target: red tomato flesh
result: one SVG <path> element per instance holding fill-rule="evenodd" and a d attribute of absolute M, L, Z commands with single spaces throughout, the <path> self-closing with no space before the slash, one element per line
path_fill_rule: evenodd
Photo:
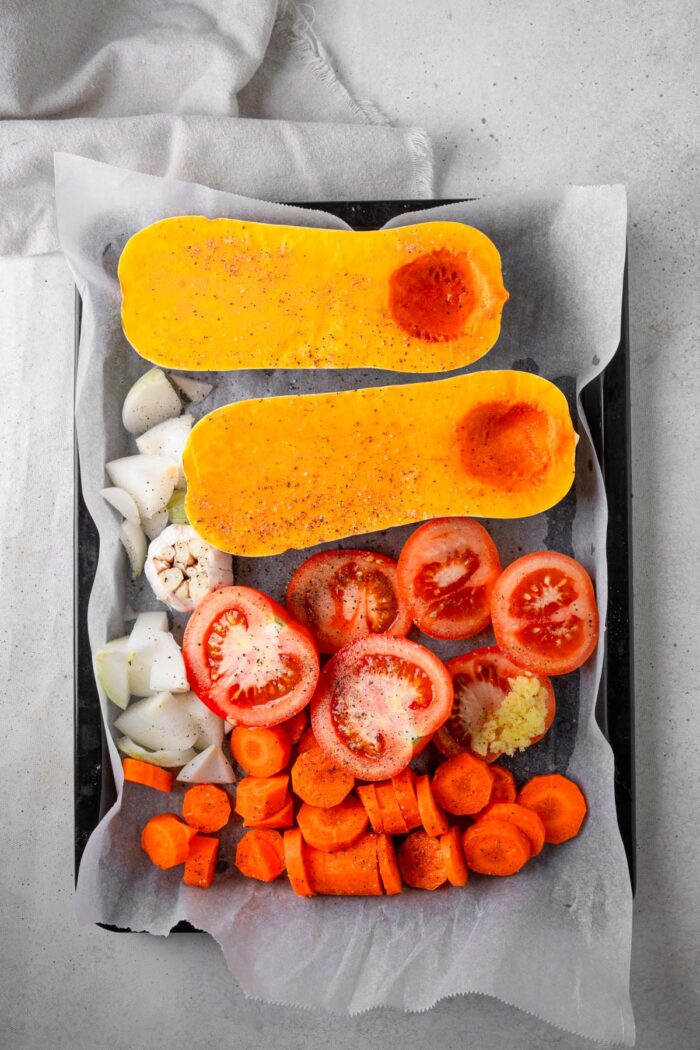
<path fill-rule="evenodd" d="M 579 668 L 593 652 L 597 644 L 599 629 L 598 611 L 592 581 L 583 567 L 575 560 L 558 552 L 544 551 L 524 556 L 513 563 L 500 576 L 492 594 L 491 607 L 493 628 L 499 647 L 517 665 L 538 674 L 564 674 Z"/>
<path fill-rule="evenodd" d="M 452 705 L 452 685 L 450 675 L 440 660 L 424 647 L 404 639 L 378 635 L 357 640 L 338 652 L 324 668 L 311 707 L 312 726 L 319 746 L 339 764 L 363 780 L 372 781 L 387 779 L 398 774 L 407 766 L 413 755 L 415 742 L 434 733 L 449 715 Z"/>
<path fill-rule="evenodd" d="M 293 576 L 287 590 L 286 605 L 293 616 L 311 631 L 322 653 L 333 653 L 357 638 L 372 634 L 384 633 L 394 636 L 405 636 L 411 628 L 411 616 L 397 594 L 396 563 L 383 555 L 359 550 L 333 550 L 316 554 L 303 563 Z"/>
<path fill-rule="evenodd" d="M 535 676 L 516 665 L 495 646 L 478 649 L 447 661 L 446 666 L 452 677 L 454 693 L 453 707 L 450 716 L 434 737 L 435 744 L 446 757 L 451 757 L 464 751 L 472 751 L 472 735 L 500 706 L 511 689 L 510 681 L 522 677 L 536 677 L 547 693 L 547 704 L 544 732 L 530 739 L 529 744 L 537 743 L 550 728 L 554 718 L 556 708 L 554 691 L 547 676 Z M 479 751 L 478 755 L 490 763 L 503 757 L 503 752 L 489 749 L 484 756 Z"/>
<path fill-rule="evenodd" d="M 399 593 L 419 629 L 431 637 L 442 639 L 461 639 L 477 634 L 486 628 L 491 616 L 490 605 L 493 588 L 501 570 L 498 552 L 486 529 L 473 519 L 458 517 L 435 519 L 419 527 L 409 538 L 400 554 L 397 570 Z"/>
<path fill-rule="evenodd" d="M 244 726 L 272 726 L 292 717 L 308 703 L 314 691 L 319 676 L 319 660 L 313 639 L 305 627 L 295 622 L 284 608 L 260 592 L 247 587 L 231 586 L 211 591 L 194 611 L 186 627 L 183 640 L 183 653 L 189 684 L 198 697 L 219 716 Z"/>

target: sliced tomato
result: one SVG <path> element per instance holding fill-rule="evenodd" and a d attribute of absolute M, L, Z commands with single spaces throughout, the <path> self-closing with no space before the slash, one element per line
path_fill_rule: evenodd
<path fill-rule="evenodd" d="M 312 727 L 317 740 L 323 750 L 359 778 L 369 781 L 383 780 L 399 774 L 413 757 L 415 741 L 431 736 L 449 715 L 452 705 L 452 680 L 443 663 L 425 647 L 404 639 L 378 635 L 357 640 L 338 652 L 323 669 L 318 688 L 311 705 Z"/>
<path fill-rule="evenodd" d="M 473 519 L 462 517 L 434 519 L 419 527 L 409 538 L 400 554 L 397 569 L 399 593 L 419 629 L 431 637 L 442 639 L 458 639 L 470 637 L 484 630 L 490 621 L 490 604 L 493 587 L 502 570 L 497 549 L 485 528 Z"/>
<path fill-rule="evenodd" d="M 183 653 L 189 684 L 198 697 L 219 716 L 245 726 L 272 726 L 292 717 L 309 702 L 318 681 L 319 661 L 314 641 L 306 628 L 295 622 L 284 608 L 261 592 L 241 585 L 212 590 L 196 608 L 189 620 L 183 637 Z"/>
<path fill-rule="evenodd" d="M 472 751 L 489 762 L 502 758 L 505 752 L 499 749 L 489 750 L 485 753 L 472 747 L 472 736 L 497 712 L 512 689 L 520 684 L 522 679 L 535 679 L 546 692 L 546 712 L 543 732 L 529 738 L 526 747 L 539 741 L 552 725 L 556 708 L 554 691 L 548 678 L 525 671 L 504 655 L 497 646 L 478 649 L 447 661 L 446 666 L 452 678 L 454 697 L 451 715 L 433 738 L 438 749 L 448 758 L 464 751 Z"/>
<path fill-rule="evenodd" d="M 544 551 L 524 556 L 508 566 L 499 578 L 492 594 L 492 617 L 494 633 L 499 646 L 517 665 L 538 674 L 560 675 L 575 670 L 587 660 L 596 647 L 599 630 L 599 619 L 593 584 L 586 570 L 575 560 L 558 552 Z"/>
<path fill-rule="evenodd" d="M 405 636 L 411 628 L 411 616 L 397 594 L 396 563 L 386 556 L 361 550 L 332 550 L 316 554 L 303 563 L 289 582 L 286 598 L 287 607 L 295 618 L 310 629 L 322 653 L 333 653 L 357 638 L 372 634 L 385 633 L 394 636 Z"/>

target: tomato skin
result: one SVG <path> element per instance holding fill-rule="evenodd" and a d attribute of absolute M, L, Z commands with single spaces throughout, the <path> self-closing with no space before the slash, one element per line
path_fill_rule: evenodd
<path fill-rule="evenodd" d="M 314 641 L 309 631 L 295 621 L 283 607 L 263 593 L 244 586 L 231 586 L 212 590 L 192 613 L 185 630 L 182 649 L 189 685 L 198 697 L 219 716 L 235 724 L 246 726 L 273 726 L 291 718 L 308 704 L 318 681 L 319 659 Z M 239 640 L 232 657 L 243 663 L 239 678 L 228 673 L 226 643 L 227 633 L 231 625 L 239 631 Z M 258 682 L 253 680 L 265 673 L 258 669 L 266 662 L 271 668 L 269 677 Z"/>
<path fill-rule="evenodd" d="M 419 740 L 428 740 L 450 714 L 452 703 L 452 681 L 444 665 L 432 652 L 414 642 L 385 635 L 376 635 L 356 640 L 334 655 L 322 671 L 318 688 L 311 705 L 311 719 L 314 734 L 321 748 L 338 763 L 362 780 L 375 781 L 387 779 L 402 772 L 413 757 L 414 747 Z"/>
<path fill-rule="evenodd" d="M 543 551 L 526 555 L 509 565 L 500 576 L 492 594 L 491 609 L 494 634 L 501 650 L 517 665 L 536 674 L 553 675 L 566 674 L 582 666 L 595 650 L 599 633 L 599 617 L 593 584 L 586 570 L 574 559 L 554 551 Z"/>
<path fill-rule="evenodd" d="M 519 667 L 496 646 L 480 648 L 448 660 L 446 666 L 452 677 L 454 690 L 454 700 L 451 715 L 437 732 L 433 739 L 439 751 L 448 758 L 467 750 L 489 763 L 495 762 L 504 757 L 503 753 L 487 751 L 486 756 L 472 752 L 469 741 L 462 736 L 464 728 L 460 723 L 460 697 L 459 678 L 465 678 L 469 682 L 479 682 L 500 690 L 506 696 L 508 679 L 524 675 L 531 677 L 531 673 Z M 548 676 L 536 675 L 547 694 L 547 707 L 544 731 L 530 740 L 530 746 L 540 741 L 551 727 L 556 713 L 556 704 L 554 691 Z M 485 690 L 485 714 L 487 701 L 496 699 L 495 691 L 490 698 Z"/>
<path fill-rule="evenodd" d="M 318 553 L 307 559 L 294 573 L 287 588 L 286 599 L 287 608 L 298 622 L 304 624 L 314 636 L 320 652 L 332 654 L 359 637 L 377 633 L 404 637 L 412 627 L 412 619 L 398 592 L 396 562 L 387 556 L 363 550 L 337 549 Z"/>
<path fill-rule="evenodd" d="M 481 524 L 469 517 L 436 518 L 423 524 L 406 541 L 398 560 L 397 575 L 400 596 L 417 627 L 431 638 L 454 640 L 475 636 L 486 628 L 491 620 L 491 595 L 496 581 L 502 570 L 498 551 L 487 531 Z"/>

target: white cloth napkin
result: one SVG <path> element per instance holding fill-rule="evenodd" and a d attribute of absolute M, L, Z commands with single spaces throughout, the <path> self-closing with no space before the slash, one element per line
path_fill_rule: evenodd
<path fill-rule="evenodd" d="M 429 141 L 422 130 L 390 128 L 371 104 L 354 100 L 342 86 L 303 12 L 288 0 L 193 0 L 189 4 L 144 0 L 135 5 L 102 0 L 73 0 L 68 11 L 64 0 L 10 0 L 0 7 L 0 33 L 4 53 L 0 73 L 0 253 L 39 254 L 58 250 L 53 211 L 53 152 L 63 151 L 249 195 L 276 200 L 410 198 L 431 196 L 432 161 Z"/>

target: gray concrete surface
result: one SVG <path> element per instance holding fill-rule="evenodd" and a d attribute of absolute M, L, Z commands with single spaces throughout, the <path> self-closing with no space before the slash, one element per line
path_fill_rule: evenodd
<path fill-rule="evenodd" d="M 618 2 L 430 0 L 316 0 L 316 26 L 352 91 L 375 101 L 393 121 L 423 124 L 435 139 L 441 195 L 479 194 L 546 183 L 623 181 L 629 189 L 635 545 L 639 885 L 636 903 L 632 988 L 640 1050 L 696 1050 L 700 1045 L 700 935 L 697 680 L 700 401 L 698 358 L 698 9 L 692 0 Z M 408 1017 L 385 1011 L 342 1020 L 244 1001 L 231 986 L 216 945 L 199 936 L 163 941 L 143 936 L 121 936 L 75 925 L 72 908 L 72 845 L 64 816 L 72 807 L 70 619 L 61 626 L 67 662 L 50 705 L 41 697 L 32 708 L 34 751 L 0 750 L 8 833 L 2 853 L 0 1045 L 9 1050 L 133 1050 L 210 1048 L 297 1050 L 379 1048 L 383 1050 L 533 1050 L 548 1047 L 582 1048 L 590 1045 L 493 1001 L 472 998 L 449 1001 L 422 1015 Z M 50 352 L 36 367 L 49 370 L 71 359 L 72 288 L 62 263 L 56 259 L 49 298 L 36 286 L 34 325 Z M 63 536 L 70 533 L 70 497 L 48 498 L 38 474 L 23 497 Z M 71 447 L 70 386 L 58 370 L 65 412 L 35 425 L 37 436 L 61 447 L 69 478 Z M 41 621 L 3 641 L 1 660 L 42 659 Z M 31 263 L 3 263 L 0 331 L 11 318 L 13 285 L 31 276 Z M 51 567 L 51 592 L 70 597 L 71 569 L 68 559 Z M 13 373 L 13 348 L 2 344 L 3 366 L 19 390 L 23 378 Z M 12 740 L 12 697 L 3 695 L 4 731 Z M 37 600 L 38 616 L 61 616 Z M 12 409 L 19 416 L 30 404 L 21 400 Z"/>

